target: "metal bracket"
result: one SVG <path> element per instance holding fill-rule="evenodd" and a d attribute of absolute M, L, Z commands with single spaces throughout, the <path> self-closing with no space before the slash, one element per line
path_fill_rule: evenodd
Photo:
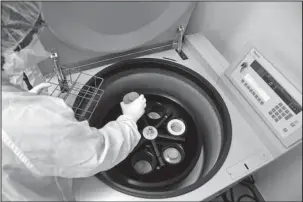
<path fill-rule="evenodd" d="M 65 76 L 60 65 L 59 64 L 59 57 L 57 53 L 57 52 L 52 51 L 54 52 L 51 52 L 50 58 L 53 60 L 54 64 L 54 69 L 57 75 L 60 88 L 61 92 L 63 93 L 68 92 L 69 88 L 66 77 Z"/>
<path fill-rule="evenodd" d="M 180 25 L 178 28 L 178 33 L 177 44 L 177 48 L 176 50 L 179 54 L 182 50 L 183 37 L 184 35 L 185 29 L 183 25 Z"/>
<path fill-rule="evenodd" d="M 184 60 L 188 59 L 188 58 L 182 50 L 183 41 L 185 29 L 183 25 L 180 25 L 178 28 L 177 45 L 176 52 L 178 53 L 180 57 Z"/>

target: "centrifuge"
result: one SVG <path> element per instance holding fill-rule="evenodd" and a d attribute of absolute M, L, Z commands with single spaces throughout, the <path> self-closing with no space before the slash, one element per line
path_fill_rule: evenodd
<path fill-rule="evenodd" d="M 145 113 L 137 124 L 142 137 L 138 144 L 126 159 L 108 171 L 101 172 L 89 178 L 75 179 L 73 190 L 78 201 L 126 201 L 137 200 L 198 201 L 212 199 L 245 177 L 251 174 L 301 143 L 302 135 L 302 94 L 265 58 L 270 52 L 261 44 L 247 44 L 239 55 L 239 59 L 230 64 L 202 34 L 184 35 L 186 27 L 195 4 L 191 2 L 164 2 L 160 7 L 150 2 L 143 4 L 132 4 L 128 2 L 102 2 L 102 13 L 98 8 L 101 2 L 44 2 L 43 7 L 43 14 L 52 32 L 62 43 L 58 48 L 59 55 L 66 47 L 99 53 L 103 56 L 71 65 L 70 79 L 78 73 L 92 76 L 82 80 L 77 77 L 77 81 L 83 83 L 72 104 L 77 120 L 87 119 L 92 127 L 100 128 L 108 122 L 116 119 L 121 113 L 120 103 L 124 95 L 130 92 L 144 94 L 148 102 Z M 125 13 L 120 21 L 109 18 L 103 26 L 109 30 L 102 30 L 100 24 L 95 24 L 95 18 L 103 19 L 111 14 L 113 9 Z M 131 11 L 136 10 L 138 15 L 146 14 L 145 24 L 139 26 L 138 17 L 132 18 Z M 156 9 L 155 13 L 148 12 L 151 8 Z M 62 91 L 64 82 L 59 85 Z M 53 58 L 58 58 L 56 54 L 52 54 Z M 60 15 L 66 17 L 59 20 Z M 67 79 L 64 74 L 61 79 Z M 98 89 L 91 94 L 92 89 Z"/>

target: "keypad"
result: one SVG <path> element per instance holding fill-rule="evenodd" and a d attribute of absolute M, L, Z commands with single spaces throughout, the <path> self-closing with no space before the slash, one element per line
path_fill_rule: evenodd
<path fill-rule="evenodd" d="M 276 121 L 274 122 L 277 122 L 283 118 L 285 118 L 285 120 L 289 120 L 293 115 L 284 105 L 284 104 L 280 102 L 281 103 L 279 103 L 271 109 L 272 110 L 267 113 Z"/>
<path fill-rule="evenodd" d="M 243 84 L 251 94 L 255 97 L 258 102 L 262 105 L 264 104 L 264 102 L 253 89 L 253 88 L 250 87 L 248 83 L 246 83 L 244 79 L 241 79 L 241 81 Z"/>
<path fill-rule="evenodd" d="M 287 114 L 289 115 L 285 116 L 285 119 L 288 120 L 294 115 L 291 114 Z"/>

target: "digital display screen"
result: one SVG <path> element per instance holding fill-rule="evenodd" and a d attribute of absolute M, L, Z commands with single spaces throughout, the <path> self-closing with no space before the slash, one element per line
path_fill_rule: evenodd
<path fill-rule="evenodd" d="M 255 59 L 251 65 L 250 65 L 252 68 L 271 88 L 290 108 L 296 115 L 302 111 L 302 108 L 292 97 L 274 78 L 273 78 Z"/>
<path fill-rule="evenodd" d="M 250 74 L 246 74 L 244 77 L 247 83 L 251 84 L 250 85 L 258 94 L 264 101 L 265 102 L 267 102 L 270 98 L 270 97 L 258 84 L 255 80 Z"/>

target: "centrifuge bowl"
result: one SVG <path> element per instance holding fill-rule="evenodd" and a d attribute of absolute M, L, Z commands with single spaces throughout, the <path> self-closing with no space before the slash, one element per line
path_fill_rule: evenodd
<path fill-rule="evenodd" d="M 140 143 L 129 156 L 129 157 L 109 171 L 98 173 L 96 176 L 109 186 L 121 192 L 138 197 L 149 198 L 166 198 L 181 195 L 194 190 L 203 185 L 215 175 L 221 167 L 227 156 L 231 144 L 232 132 L 230 117 L 226 106 L 221 96 L 211 84 L 204 78 L 200 75 L 186 67 L 179 64 L 159 59 L 142 58 L 128 60 L 116 63 L 97 73 L 96 76 L 104 78 L 102 86 L 104 92 L 90 120 L 90 125 L 94 127 L 100 128 L 105 125 L 108 121 L 114 120 L 122 113 L 119 104 L 126 93 L 134 91 L 146 95 L 148 106 L 156 103 L 160 104 L 166 108 L 169 114 L 174 114 L 174 117 L 167 118 L 163 123 L 163 127 L 153 123 L 140 120 L 138 123 L 139 130 L 141 134 L 146 126 L 151 125 L 157 127 L 159 134 L 164 132 L 166 136 L 173 136 L 165 131 L 165 127 L 170 119 L 180 119 L 185 122 L 186 128 L 183 140 L 166 140 L 162 141 L 160 135 L 155 140 L 148 140 L 142 136 Z M 162 166 L 158 163 L 164 158 L 164 152 L 160 153 L 171 143 L 177 143 L 183 152 L 182 161 L 177 165 L 172 165 L 166 162 Z M 154 170 L 145 175 L 135 173 L 132 166 L 134 159 L 137 159 L 137 153 L 148 151 L 145 156 L 150 160 Z M 183 183 L 192 172 L 197 172 L 197 178 L 193 181 L 189 183 Z M 87 103 L 83 102 L 80 107 L 84 108 Z M 201 165 L 197 171 L 196 167 L 200 162 Z M 76 99 L 75 105 L 79 104 Z M 90 85 L 92 81 L 86 83 Z"/>

